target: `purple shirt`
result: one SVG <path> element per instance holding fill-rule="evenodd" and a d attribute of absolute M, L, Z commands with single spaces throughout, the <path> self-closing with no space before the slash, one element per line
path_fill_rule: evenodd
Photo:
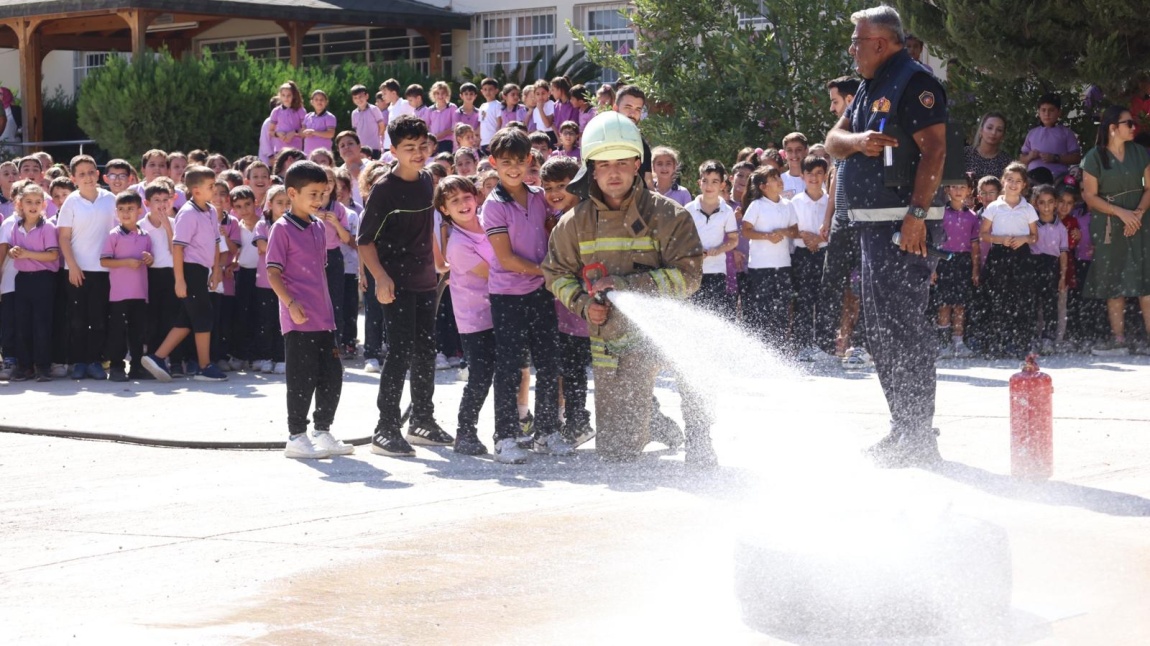
<path fill-rule="evenodd" d="M 260 160 L 268 164 L 271 158 L 278 149 L 276 144 L 280 143 L 278 139 L 273 138 L 269 133 L 269 127 L 271 123 L 270 115 L 262 124 L 260 134 L 258 148 Z"/>
<path fill-rule="evenodd" d="M 513 121 L 519 121 L 526 124 L 527 111 L 523 105 L 519 104 L 513 109 L 507 109 L 505 105 L 502 106 L 500 114 L 501 118 L 500 128 L 505 127 Z"/>
<path fill-rule="evenodd" d="M 325 250 L 339 249 L 341 245 L 341 241 L 339 235 L 334 226 L 326 226 L 325 222 Z M 350 226 L 347 209 L 344 205 L 337 201 L 327 208 L 335 213 L 340 224 L 345 230 L 350 230 Z"/>
<path fill-rule="evenodd" d="M 567 308 L 562 302 L 557 299 L 555 301 L 555 308 L 559 332 L 572 336 L 581 337 L 585 338 L 589 337 L 589 330 L 587 321 Z"/>
<path fill-rule="evenodd" d="M 1090 225 L 1092 217 L 1092 213 L 1087 209 L 1075 206 L 1077 212 L 1074 216 L 1078 223 L 1080 231 L 1080 238 L 1076 248 L 1075 256 L 1077 260 L 1084 261 L 1092 261 L 1094 254 L 1094 245 L 1090 235 Z"/>
<path fill-rule="evenodd" d="M 437 137 L 437 141 L 454 141 L 453 129 L 457 112 L 457 108 L 454 104 L 450 103 L 441 110 L 435 107 L 428 109 L 427 115 L 428 129 L 431 134 Z M 439 133 L 446 130 L 449 134 L 441 136 Z"/>
<path fill-rule="evenodd" d="M 265 254 L 259 254 L 256 269 L 255 284 L 257 288 L 270 289 L 270 284 L 267 278 L 267 258 L 265 249 Z M 259 242 L 267 243 L 270 226 L 265 218 L 261 218 L 254 228 L 254 235 L 252 244 L 259 248 Z"/>
<path fill-rule="evenodd" d="M 303 128 L 319 131 L 334 131 L 337 126 L 337 121 L 335 115 L 325 111 L 321 116 L 313 112 L 306 115 L 303 124 Z M 332 139 L 315 136 L 304 137 L 303 148 L 303 152 L 308 155 L 313 151 L 319 149 L 327 149 L 330 151 L 332 147 Z"/>
<path fill-rule="evenodd" d="M 0 195 L 0 221 L 11 215 L 14 211 L 14 202 L 11 201 Z"/>
<path fill-rule="evenodd" d="M 228 212 L 220 222 L 221 238 L 232 242 L 238 247 L 242 240 L 240 222 L 234 215 Z M 226 296 L 235 296 L 235 278 L 234 274 L 230 276 L 226 272 L 222 272 L 221 279 L 222 294 Z M 231 262 L 232 258 L 228 256 L 227 245 L 221 245 L 221 263 L 225 266 Z"/>
<path fill-rule="evenodd" d="M 480 124 L 479 117 L 480 117 L 478 108 L 474 107 L 473 108 L 471 113 L 465 113 L 463 107 L 460 107 L 456 112 L 454 119 L 455 119 L 455 123 L 464 123 L 470 125 L 476 132 L 478 135 Z"/>
<path fill-rule="evenodd" d="M 578 124 L 580 118 L 578 110 L 568 101 L 560 101 L 555 102 L 553 118 L 553 130 L 558 133 L 563 123 L 567 121 L 572 121 Z"/>
<path fill-rule="evenodd" d="M 429 125 L 430 110 L 426 105 L 422 105 L 418 108 L 413 108 L 413 114 L 425 123 Z M 430 126 L 429 131 L 430 133 Z"/>
<path fill-rule="evenodd" d="M 972 242 L 980 237 L 980 220 L 977 214 L 969 209 L 955 210 L 948 206 L 944 210 L 943 229 L 946 235 L 946 240 L 941 246 L 941 250 L 952 253 L 968 253 L 972 251 Z"/>
<path fill-rule="evenodd" d="M 692 201 L 692 197 L 688 190 L 676 184 L 668 192 L 660 194 L 676 202 L 681 206 L 685 206 Z"/>
<path fill-rule="evenodd" d="M 382 138 L 379 132 L 380 123 L 387 124 L 387 115 L 382 113 L 377 106 L 368 104 L 364 110 L 355 109 L 351 110 L 351 119 L 353 127 L 357 134 L 362 146 L 367 146 L 377 151 L 381 150 Z"/>
<path fill-rule="evenodd" d="M 177 214 L 175 220 L 173 245 L 184 247 L 184 263 L 194 263 L 210 269 L 214 266 L 217 247 L 220 241 L 218 218 L 215 208 L 209 204 L 206 210 L 202 210 L 190 199 Z"/>
<path fill-rule="evenodd" d="M 26 250 L 36 252 L 59 250 L 57 230 L 55 226 L 42 217 L 37 224 L 29 231 L 25 231 L 24 223 L 15 223 L 8 237 L 7 244 L 13 247 L 20 247 Z M 59 260 L 43 261 L 22 258 L 14 260 L 13 266 L 20 272 L 50 271 L 55 272 L 59 267 Z"/>
<path fill-rule="evenodd" d="M 488 236 L 503 234 L 508 235 L 513 253 L 529 262 L 540 264 L 548 252 L 548 233 L 545 225 L 548 209 L 543 189 L 527 186 L 529 192 L 527 209 L 523 208 L 499 183 L 482 205 L 481 222 Z M 491 294 L 524 295 L 532 293 L 543 285 L 543 276 L 528 275 L 504 269 L 496 257 L 490 268 L 489 289 Z"/>
<path fill-rule="evenodd" d="M 578 162 L 581 161 L 581 153 L 580 148 L 577 146 L 570 151 L 566 151 L 561 147 L 551 153 L 551 157 L 566 157 L 574 159 Z"/>
<path fill-rule="evenodd" d="M 1022 154 L 1026 154 L 1032 151 L 1064 155 L 1080 152 L 1081 148 L 1074 132 L 1063 124 L 1056 124 L 1048 128 L 1041 125 L 1029 131 L 1021 149 Z M 1068 165 L 1061 163 L 1048 163 L 1039 158 L 1028 163 L 1028 171 L 1041 167 L 1048 168 L 1056 178 L 1068 170 Z"/>
<path fill-rule="evenodd" d="M 301 130 L 307 114 L 302 107 L 295 110 L 281 106 L 273 110 L 268 122 L 275 125 L 275 132 L 282 133 L 297 131 Z M 303 140 L 298 136 L 285 142 L 277 138 L 272 139 L 273 148 L 276 152 L 289 147 L 303 150 Z"/>
<path fill-rule="evenodd" d="M 472 270 L 484 263 L 493 268 L 496 261 L 495 254 L 487 237 L 482 233 L 475 233 L 453 226 L 449 233 L 445 253 L 447 261 L 451 267 L 450 290 L 456 322 L 461 335 L 489 330 L 493 328 L 488 287 L 488 279 L 475 274 Z"/>
<path fill-rule="evenodd" d="M 1069 250 L 1068 231 L 1062 223 L 1057 220 L 1051 223 L 1044 223 L 1040 221 L 1037 228 L 1037 242 L 1030 245 L 1030 251 L 1032 255 L 1050 255 L 1056 257 Z"/>
<path fill-rule="evenodd" d="M 581 133 L 586 129 L 586 125 L 597 115 L 597 111 L 595 107 L 589 107 L 586 111 L 578 112 L 579 119 L 578 121 Z"/>
<path fill-rule="evenodd" d="M 326 258 L 324 224 L 312 216 L 303 219 L 289 213 L 279 219 L 270 229 L 266 258 L 267 266 L 279 269 L 286 290 L 294 301 L 301 306 L 308 319 L 303 323 L 294 323 L 286 304 L 281 301 L 279 305 L 280 326 L 282 333 L 331 331 L 336 329 L 332 304 L 326 280 Z"/>
<path fill-rule="evenodd" d="M 150 235 L 138 228 L 131 232 L 118 225 L 108 233 L 101 256 L 102 259 L 133 259 L 142 260 L 144 252 L 151 253 L 152 248 Z M 127 300 L 148 300 L 148 277 L 146 264 L 136 268 L 122 267 L 109 268 L 110 289 L 109 302 L 117 302 Z"/>

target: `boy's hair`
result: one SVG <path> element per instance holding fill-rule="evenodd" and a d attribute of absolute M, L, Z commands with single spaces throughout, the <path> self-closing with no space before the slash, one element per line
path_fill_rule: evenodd
<path fill-rule="evenodd" d="M 560 134 L 565 134 L 569 133 L 578 136 L 580 132 L 579 124 L 577 122 L 568 120 L 568 121 L 563 122 L 559 129 Z"/>
<path fill-rule="evenodd" d="M 576 160 L 570 157 L 551 157 L 542 165 L 541 172 L 541 181 L 550 182 L 571 181 L 578 173 L 580 166 Z"/>
<path fill-rule="evenodd" d="M 429 143 L 433 148 L 438 142 L 438 138 L 434 134 L 429 131 L 426 136 Z"/>
<path fill-rule="evenodd" d="M 242 173 L 236 170 L 228 169 L 219 174 L 218 179 L 225 182 L 234 188 L 236 186 L 242 185 L 244 179 Z"/>
<path fill-rule="evenodd" d="M 377 91 L 374 96 L 375 101 L 384 101 L 385 99 L 384 95 L 382 91 Z"/>
<path fill-rule="evenodd" d="M 162 178 L 160 178 L 150 183 L 145 187 L 144 194 L 145 200 L 149 201 L 158 194 L 163 193 L 170 196 L 173 192 L 170 180 L 166 181 Z"/>
<path fill-rule="evenodd" d="M 37 158 L 33 156 L 29 155 L 22 158 L 16 159 L 17 168 L 18 168 L 27 162 L 33 162 L 37 165 L 41 172 L 44 170 L 42 162 Z"/>
<path fill-rule="evenodd" d="M 546 160 L 543 156 L 542 152 L 535 148 L 531 148 L 529 153 L 530 159 L 535 165 L 540 167 L 544 164 Z"/>
<path fill-rule="evenodd" d="M 358 146 L 361 142 L 356 131 L 354 130 L 346 130 L 338 133 L 334 140 L 336 146 L 338 147 L 340 141 L 345 138 L 349 137 L 353 139 Z"/>
<path fill-rule="evenodd" d="M 623 97 L 630 96 L 641 100 L 646 104 L 646 94 L 642 89 L 635 85 L 625 85 L 618 89 L 615 95 L 614 103 L 617 106 L 619 102 Z"/>
<path fill-rule="evenodd" d="M 495 87 L 497 90 L 499 87 L 498 82 L 493 78 L 489 77 L 485 77 L 481 82 L 480 87 L 484 87 L 488 86 Z"/>
<path fill-rule="evenodd" d="M 1054 180 L 1053 173 L 1047 168 L 1039 166 L 1027 172 L 1027 176 L 1028 184 L 1032 186 L 1044 184 L 1053 184 Z"/>
<path fill-rule="evenodd" d="M 267 171 L 270 176 L 271 170 L 269 166 L 262 161 L 256 160 L 251 163 L 245 168 L 244 173 L 245 179 L 250 179 L 253 170 L 261 168 Z"/>
<path fill-rule="evenodd" d="M 184 176 L 184 184 L 191 190 L 207 182 L 215 182 L 215 172 L 206 166 L 192 165 L 186 169 Z"/>
<path fill-rule="evenodd" d="M 1000 178 L 991 175 L 987 175 L 978 180 L 976 189 L 981 190 L 984 186 L 991 185 L 995 186 L 1000 193 L 1003 186 Z"/>
<path fill-rule="evenodd" d="M 496 132 L 489 143 L 490 156 L 497 159 L 506 157 L 510 157 L 519 160 L 525 160 L 532 149 L 530 138 L 522 131 L 512 127 L 505 127 Z"/>
<path fill-rule="evenodd" d="M 812 172 L 816 169 L 820 168 L 824 171 L 828 170 L 828 165 L 825 159 L 815 155 L 808 155 L 801 161 L 801 172 L 806 173 Z"/>
<path fill-rule="evenodd" d="M 784 137 L 781 145 L 785 148 L 789 142 L 798 141 L 802 143 L 805 147 L 809 147 L 808 139 L 802 132 L 792 132 Z"/>
<path fill-rule="evenodd" d="M 369 92 L 365 85 L 359 84 L 355 84 L 350 89 L 350 95 L 354 96 L 360 94 L 368 94 Z"/>
<path fill-rule="evenodd" d="M 328 176 L 322 166 L 306 160 L 296 162 L 289 168 L 288 168 L 284 177 L 284 186 L 289 189 L 294 189 L 298 191 L 309 185 L 316 184 L 322 184 L 326 186 L 328 180 Z"/>
<path fill-rule="evenodd" d="M 130 174 L 133 170 L 130 164 L 125 159 L 116 158 L 107 162 L 105 166 L 105 172 L 109 172 L 115 170 L 124 170 Z"/>
<path fill-rule="evenodd" d="M 168 164 L 168 154 L 162 150 L 156 149 L 151 149 L 143 154 L 141 158 L 141 168 L 147 165 L 150 160 L 155 157 L 162 158 L 166 168 Z"/>
<path fill-rule="evenodd" d="M 449 100 L 451 93 L 449 85 L 443 81 L 437 81 L 432 84 L 430 91 L 432 95 L 440 91 L 446 92 Z"/>
<path fill-rule="evenodd" d="M 380 90 L 381 92 L 385 89 L 392 91 L 399 94 L 403 88 L 401 86 L 397 80 L 393 78 L 389 78 L 383 82 L 380 86 Z"/>
<path fill-rule="evenodd" d="M 446 222 L 451 222 L 451 218 L 444 211 L 447 201 L 456 193 L 461 191 L 477 197 L 478 191 L 474 183 L 464 177 L 457 175 L 450 175 L 440 180 L 435 189 L 433 197 L 433 207 L 438 211 Z"/>
<path fill-rule="evenodd" d="M 232 165 L 232 169 L 237 171 L 242 174 L 250 164 L 256 161 L 260 161 L 258 157 L 254 155 L 246 155 L 236 160 Z"/>
<path fill-rule="evenodd" d="M 526 134 L 527 134 L 527 129 L 525 124 L 521 121 L 516 120 L 510 122 L 503 127 L 510 128 L 519 130 Z"/>
<path fill-rule="evenodd" d="M 86 163 L 92 165 L 98 169 L 98 167 L 93 157 L 83 154 L 72 157 L 70 161 L 69 166 L 69 170 L 72 175 L 74 175 L 79 165 Z M 20 160 L 21 165 L 25 162 L 35 158 L 26 157 Z M 37 158 L 37 164 L 41 164 Z"/>
<path fill-rule="evenodd" d="M 390 121 L 387 127 L 389 137 L 393 146 L 397 146 L 403 141 L 410 139 L 425 139 L 429 133 L 428 132 L 427 124 L 421 119 L 413 115 L 403 115 L 393 121 Z"/>
<path fill-rule="evenodd" d="M 827 82 L 826 86 L 827 90 L 834 89 L 843 97 L 852 96 L 857 94 L 860 84 L 860 80 L 849 76 L 842 76 Z"/>
<path fill-rule="evenodd" d="M 478 155 L 476 151 L 469 147 L 461 147 L 454 153 L 453 160 L 457 160 L 463 156 L 468 156 L 478 163 Z"/>
<path fill-rule="evenodd" d="M 471 92 L 477 94 L 479 93 L 478 89 L 475 84 L 468 82 L 461 85 L 459 89 L 459 94 L 461 95 L 466 92 Z"/>
<path fill-rule="evenodd" d="M 432 164 L 425 169 L 438 181 L 443 179 L 447 176 L 448 172 L 442 165 L 438 164 Z"/>
<path fill-rule="evenodd" d="M 453 165 L 454 161 L 454 155 L 446 151 L 436 154 L 433 159 L 434 162 L 445 161 Z"/>
<path fill-rule="evenodd" d="M 116 195 L 115 202 L 117 206 L 125 204 L 133 204 L 139 207 L 143 207 L 143 202 L 139 194 L 133 190 L 126 190 Z"/>
<path fill-rule="evenodd" d="M 537 131 L 530 134 L 529 139 L 532 145 L 545 144 L 549 149 L 551 145 L 550 136 L 543 132 Z"/>
<path fill-rule="evenodd" d="M 67 176 L 68 172 L 67 168 L 60 165 L 53 165 L 43 173 L 44 177 L 49 180 Z"/>
<path fill-rule="evenodd" d="M 0 163 L 0 168 L 7 166 L 11 166 L 14 170 L 18 170 L 18 165 L 13 161 L 4 161 Z"/>
<path fill-rule="evenodd" d="M 1056 93 L 1045 93 L 1038 98 L 1037 107 L 1040 107 L 1044 105 L 1052 105 L 1057 109 L 1061 110 L 1062 106 L 1062 100 L 1060 95 Z"/>
<path fill-rule="evenodd" d="M 195 149 L 187 154 L 187 160 L 189 164 L 204 165 L 206 162 L 209 156 L 207 151 L 200 149 Z"/>
<path fill-rule="evenodd" d="M 76 184 L 68 177 L 57 177 L 50 182 L 49 189 L 49 195 L 54 190 L 58 188 L 64 188 L 70 191 L 76 191 Z"/>
<path fill-rule="evenodd" d="M 720 181 L 725 181 L 727 175 L 726 170 L 723 164 L 716 160 L 706 160 L 699 167 L 698 172 L 700 179 L 709 173 L 718 174 Z"/>
<path fill-rule="evenodd" d="M 410 84 L 406 89 L 404 93 L 405 98 L 413 96 L 419 96 L 421 99 L 424 95 L 424 89 L 421 85 L 417 84 Z"/>

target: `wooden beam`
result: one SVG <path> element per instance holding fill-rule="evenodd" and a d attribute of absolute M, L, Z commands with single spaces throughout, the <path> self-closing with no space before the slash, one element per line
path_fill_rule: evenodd
<path fill-rule="evenodd" d="M 290 57 L 290 64 L 294 67 L 300 67 L 302 64 L 302 55 L 303 39 L 307 32 L 315 24 L 306 22 L 292 21 L 276 21 L 279 26 L 285 31 L 289 39 Z"/>
<path fill-rule="evenodd" d="M 93 16 L 77 18 L 69 18 L 53 20 L 43 25 L 40 31 L 43 36 L 51 36 L 65 34 L 80 34 L 110 30 L 125 29 L 125 19 L 114 13 L 108 13 L 107 15 Z"/>
<path fill-rule="evenodd" d="M 429 76 L 434 77 L 440 77 L 443 73 L 442 46 L 442 35 L 440 31 L 433 30 L 420 29 L 416 31 L 424 38 L 428 45 L 430 50 L 429 61 Z"/>
<path fill-rule="evenodd" d="M 43 141 L 43 133 L 42 65 L 44 54 L 42 37 L 39 31 L 42 26 L 42 21 L 35 18 L 21 18 L 16 22 L 21 70 L 21 95 L 24 137 L 24 141 Z"/>
<path fill-rule="evenodd" d="M 147 28 L 158 15 L 154 12 L 144 11 L 136 9 L 129 9 L 117 12 L 117 16 L 127 23 L 131 31 L 131 51 L 134 58 L 143 55 L 147 48 Z"/>

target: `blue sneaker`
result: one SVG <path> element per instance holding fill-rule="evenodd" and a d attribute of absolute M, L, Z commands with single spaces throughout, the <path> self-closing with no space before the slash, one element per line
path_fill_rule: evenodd
<path fill-rule="evenodd" d="M 96 380 L 107 380 L 108 376 L 106 371 L 105 371 L 100 363 L 91 363 L 86 366 L 86 373 L 87 377 Z"/>
<path fill-rule="evenodd" d="M 210 364 L 202 368 L 195 373 L 192 378 L 196 381 L 221 382 L 228 379 L 227 375 L 214 364 Z"/>
<path fill-rule="evenodd" d="M 160 382 L 171 382 L 172 378 L 168 366 L 168 360 L 160 358 L 153 354 L 148 354 L 141 358 L 141 366 Z"/>
<path fill-rule="evenodd" d="M 71 378 L 75 380 L 81 380 L 85 378 L 87 373 L 87 368 L 86 364 L 78 363 L 74 364 L 71 372 Z"/>

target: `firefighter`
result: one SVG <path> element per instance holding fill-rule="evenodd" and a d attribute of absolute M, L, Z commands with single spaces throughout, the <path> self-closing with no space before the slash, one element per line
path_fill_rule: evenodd
<path fill-rule="evenodd" d="M 655 378 L 666 362 L 655 347 L 620 312 L 592 297 L 583 281 L 583 267 L 601 262 L 606 272 L 591 285 L 594 292 L 626 291 L 684 300 L 699 288 L 704 252 L 691 216 L 677 203 L 646 190 L 639 173 L 643 151 L 642 137 L 634 123 L 615 111 L 593 117 L 582 134 L 582 151 L 586 167 L 567 190 L 586 198 L 562 217 L 550 237 L 549 252 L 542 265 L 547 286 L 566 307 L 589 321 L 595 387 L 596 447 L 603 460 L 624 462 L 637 459 L 648 442 Z M 706 469 L 717 464 L 709 436 L 709 416 L 703 403 L 683 378 L 679 380 L 686 426 L 686 463 Z"/>

